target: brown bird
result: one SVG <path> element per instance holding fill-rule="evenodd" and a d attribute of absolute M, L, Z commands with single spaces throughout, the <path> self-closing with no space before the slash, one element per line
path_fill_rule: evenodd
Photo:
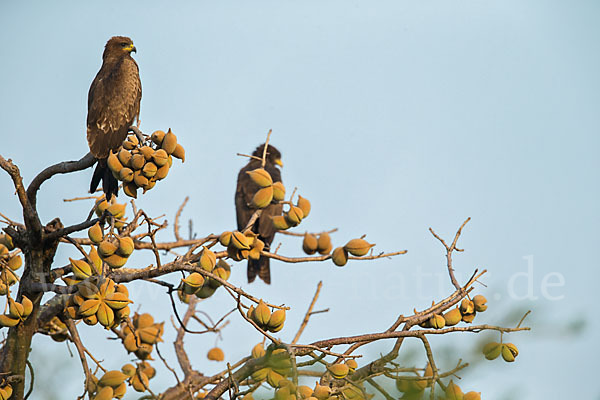
<path fill-rule="evenodd" d="M 241 169 L 238 175 L 235 199 L 236 211 L 238 230 L 241 231 L 245 229 L 252 216 L 256 210 L 250 204 L 254 195 L 260 188 L 250 177 L 246 172 L 261 168 L 261 161 L 256 159 L 251 158 L 247 165 Z M 265 243 L 265 250 L 269 250 L 270 245 L 273 241 L 276 231 L 272 221 L 272 217 L 283 213 L 283 206 L 280 204 L 272 203 L 263 209 L 261 215 L 254 223 L 251 230 L 259 235 L 257 237 Z M 259 260 L 248 260 L 247 274 L 249 283 L 253 282 L 257 275 L 267 284 L 271 283 L 269 258 L 261 256 Z M 282 166 L 281 157 L 281 153 L 274 147 L 269 145 L 267 151 L 266 162 L 264 168 L 271 175 L 273 182 L 281 182 L 281 174 L 277 166 Z M 265 144 L 261 144 L 252 155 L 256 157 L 262 158 Z"/>
<path fill-rule="evenodd" d="M 101 67 L 90 87 L 88 95 L 87 138 L 90 151 L 98 161 L 91 181 L 90 192 L 94 192 L 101 180 L 104 193 L 108 200 L 118 192 L 118 182 L 109 169 L 106 162 L 110 150 L 116 151 L 121 145 L 127 135 L 129 128 L 139 116 L 141 96 L 142 92 L 138 66 L 135 60 L 131 57 L 131 53 L 137 51 L 130 38 L 121 36 L 114 36 L 106 43 L 103 55 L 103 62 Z"/>

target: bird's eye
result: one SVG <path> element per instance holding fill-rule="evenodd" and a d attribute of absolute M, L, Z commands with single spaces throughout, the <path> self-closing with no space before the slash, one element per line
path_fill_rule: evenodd
<path fill-rule="evenodd" d="M 120 43 L 121 47 L 125 47 L 128 46 L 128 43 L 121 43 L 121 45 Z"/>

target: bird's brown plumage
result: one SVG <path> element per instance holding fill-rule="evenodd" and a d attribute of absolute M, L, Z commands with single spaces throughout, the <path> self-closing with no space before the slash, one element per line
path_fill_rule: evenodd
<path fill-rule="evenodd" d="M 251 158 L 247 165 L 241 169 L 238 175 L 237 185 L 235 197 L 236 213 L 238 229 L 241 231 L 245 229 L 256 209 L 251 207 L 250 204 L 254 195 L 260 188 L 257 184 L 252 181 L 247 172 L 261 167 L 261 161 Z M 252 231 L 258 234 L 258 238 L 265 243 L 265 250 L 269 250 L 269 248 L 274 239 L 276 231 L 271 218 L 276 215 L 282 215 L 284 207 L 280 204 L 272 203 L 263 209 L 261 215 L 253 225 Z M 257 275 L 267 284 L 271 283 L 269 258 L 261 256 L 259 260 L 248 260 L 247 276 L 249 282 L 253 282 Z M 281 182 L 281 174 L 276 165 L 281 158 L 280 152 L 274 147 L 269 145 L 264 169 L 271 175 L 273 182 Z M 263 154 L 264 143 L 254 151 L 253 156 L 262 158 Z"/>
<path fill-rule="evenodd" d="M 103 188 L 108 198 L 117 194 L 117 182 L 106 166 L 106 159 L 110 150 L 117 150 L 126 137 L 129 128 L 139 116 L 140 104 L 142 92 L 138 66 L 130 53 L 136 50 L 130 37 L 114 36 L 106 43 L 101 67 L 90 87 L 88 95 L 87 132 L 88 144 L 91 152 L 99 161 L 93 176 L 90 190 L 94 192 L 101 179 L 103 183 Z"/>

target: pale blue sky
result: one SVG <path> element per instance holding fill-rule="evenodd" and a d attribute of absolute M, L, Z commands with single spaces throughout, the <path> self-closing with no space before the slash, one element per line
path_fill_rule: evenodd
<path fill-rule="evenodd" d="M 599 3 L 594 1 L 292 1 L 103 2 L 4 1 L 0 5 L 0 110 L 3 132 L 0 154 L 17 162 L 26 181 L 50 163 L 78 158 L 86 153 L 85 128 L 87 90 L 100 65 L 103 45 L 111 35 L 128 35 L 135 41 L 143 88 L 141 116 L 144 131 L 172 128 L 187 151 L 188 159 L 137 203 L 152 213 L 173 215 L 186 194 L 191 197 L 184 218 L 193 218 L 198 235 L 234 228 L 233 197 L 237 172 L 245 162 L 235 152 L 250 152 L 273 129 L 272 142 L 284 155 L 283 181 L 313 202 L 313 212 L 299 230 L 341 229 L 333 236 L 336 245 L 366 233 L 382 252 L 408 248 L 408 255 L 372 263 L 351 262 L 342 270 L 329 263 L 292 266 L 273 262 L 273 285 L 245 284 L 245 265 L 235 266 L 232 281 L 273 302 L 293 305 L 282 339 L 291 340 L 319 279 L 325 281 L 319 306 L 332 308 L 330 314 L 318 316 L 303 340 L 384 330 L 396 316 L 446 295 L 451 288 L 445 274 L 441 291 L 435 274 L 445 273 L 442 248 L 427 231 L 429 225 L 448 238 L 468 215 L 473 218 L 460 245 L 467 250 L 456 258 L 457 276 L 465 280 L 475 267 L 491 270 L 479 291 L 490 299 L 490 307 L 479 322 L 500 323 L 511 310 L 532 308 L 533 332 L 509 336 L 521 349 L 516 364 L 484 363 L 463 379 L 463 389 L 483 391 L 485 399 L 506 399 L 516 387 L 520 398 L 537 399 L 599 396 L 591 360 L 592 330 L 600 327 L 588 310 L 600 276 L 595 251 L 599 239 L 599 138 L 600 108 Z M 59 215 L 67 224 L 86 217 L 90 204 L 64 204 L 61 199 L 85 194 L 91 175 L 91 170 L 59 177 L 44 185 L 39 197 L 40 213 L 46 221 Z M 260 337 L 235 317 L 223 336 L 222 346 L 232 347 L 231 360 L 246 354 Z M 136 303 L 168 320 L 167 297 L 159 290 L 140 284 L 133 289 Z M 187 340 L 197 367 L 211 372 L 222 366 L 205 362 L 205 351 L 214 344 L 214 336 Z M 7 176 L 0 173 L 0 209 L 18 219 L 19 209 Z M 207 310 L 230 309 L 232 303 L 222 292 L 202 306 Z M 300 255 L 300 243 L 283 237 L 281 252 Z M 529 287 L 523 274 L 531 261 L 533 300 L 521 299 Z M 569 335 L 565 326 L 583 319 L 588 326 L 577 336 Z M 467 359 L 476 340 L 470 336 L 456 342 Z M 112 349 L 110 367 L 120 367 L 126 358 L 115 345 Z M 78 381 L 67 386 L 71 399 L 81 393 Z M 452 343 L 452 338 L 434 338 L 433 349 Z M 66 360 L 74 375 L 81 372 L 76 358 Z M 69 357 L 62 344 L 44 350 Z M 388 348 L 382 344 L 369 348 L 371 358 Z M 89 346 L 99 353 L 108 345 L 101 340 Z M 562 280 L 565 285 L 542 290 L 543 284 Z M 173 376 L 166 374 L 154 387 L 170 384 Z M 56 258 L 60 264 L 72 253 L 63 250 Z M 99 338 L 107 335 L 97 327 L 88 331 Z M 39 346 L 50 343 L 46 338 L 35 338 Z M 169 343 L 162 350 L 172 355 Z"/>

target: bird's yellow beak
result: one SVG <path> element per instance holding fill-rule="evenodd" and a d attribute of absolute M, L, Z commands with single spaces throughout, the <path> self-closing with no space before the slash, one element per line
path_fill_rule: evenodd
<path fill-rule="evenodd" d="M 281 167 L 283 167 L 283 161 L 282 163 L 281 159 L 277 159 L 273 162 L 277 165 Z"/>
<path fill-rule="evenodd" d="M 132 52 L 137 52 L 137 51 L 136 47 L 132 44 L 124 48 L 127 51 L 131 53 Z"/>

